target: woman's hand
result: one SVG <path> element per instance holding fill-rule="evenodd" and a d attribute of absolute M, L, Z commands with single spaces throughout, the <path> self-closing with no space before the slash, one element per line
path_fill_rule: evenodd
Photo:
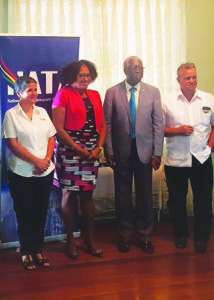
<path fill-rule="evenodd" d="M 33 172 L 34 175 L 40 175 L 46 171 L 47 171 L 48 168 L 50 164 L 50 161 L 48 161 L 45 159 L 38 159 L 35 164 Z"/>
<path fill-rule="evenodd" d="M 16 138 L 6 138 L 5 141 L 7 146 L 12 153 L 19 158 L 33 165 L 35 170 L 35 175 L 40 175 L 48 169 L 50 162 L 49 160 L 49 163 L 46 159 L 42 159 L 35 156 L 31 153 L 24 147 L 19 144 L 18 143 Z"/>
<path fill-rule="evenodd" d="M 90 152 L 83 148 L 79 146 L 77 147 L 75 147 L 75 151 L 77 152 L 78 156 L 80 156 L 81 159 L 85 160 L 89 160 L 90 154 Z"/>
<path fill-rule="evenodd" d="M 99 147 L 97 147 L 93 149 L 90 153 L 89 161 L 90 160 L 96 161 L 98 159 L 100 151 Z"/>
<path fill-rule="evenodd" d="M 33 175 L 41 175 L 43 173 L 43 169 L 42 172 L 39 168 L 35 167 L 33 169 Z"/>
<path fill-rule="evenodd" d="M 64 128 L 66 111 L 65 108 L 64 108 L 56 106 L 54 108 L 53 106 L 52 113 L 53 123 L 57 131 L 57 137 L 58 141 L 63 144 L 72 149 L 75 149 L 75 151 L 80 158 L 84 160 L 88 160 L 90 155 L 90 153 L 85 149 L 80 146 L 76 145 L 74 141 L 69 135 Z"/>

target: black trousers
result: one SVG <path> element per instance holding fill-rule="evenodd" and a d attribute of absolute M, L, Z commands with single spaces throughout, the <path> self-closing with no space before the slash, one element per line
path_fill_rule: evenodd
<path fill-rule="evenodd" d="M 116 215 L 119 227 L 119 231 L 122 238 L 129 240 L 132 234 L 134 229 L 133 219 L 132 194 L 132 190 L 133 176 L 134 174 L 135 189 L 136 209 L 136 229 L 139 235 L 140 239 L 144 239 L 146 237 L 150 237 L 154 221 L 152 203 L 152 170 L 151 163 L 143 164 L 140 160 L 137 153 L 136 144 L 135 138 L 132 142 L 132 148 L 130 156 L 125 162 L 121 163 L 117 163 L 114 169 L 115 198 Z"/>
<path fill-rule="evenodd" d="M 24 255 L 41 253 L 44 240 L 44 232 L 46 221 L 46 217 L 48 206 L 51 189 L 53 181 L 53 171 L 48 175 L 44 177 L 23 177 L 18 175 L 14 173 L 9 170 L 8 173 L 9 185 L 10 193 L 14 203 L 14 208 L 16 215 L 18 226 L 17 232 L 19 237 L 20 245 L 21 246 L 20 251 L 22 256 Z"/>
<path fill-rule="evenodd" d="M 211 156 L 202 164 L 192 155 L 192 167 L 177 167 L 165 166 L 165 172 L 169 196 L 167 205 L 168 203 L 169 214 L 171 215 L 175 237 L 189 237 L 187 218 L 186 197 L 188 190 L 188 180 L 190 179 L 193 194 L 194 216 L 194 241 L 208 241 L 210 236 L 212 217 L 212 199 L 213 177 L 213 170 Z"/>

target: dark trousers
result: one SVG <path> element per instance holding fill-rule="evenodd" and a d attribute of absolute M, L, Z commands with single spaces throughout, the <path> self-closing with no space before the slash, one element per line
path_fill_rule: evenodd
<path fill-rule="evenodd" d="M 44 177 L 23 177 L 16 174 L 8 170 L 9 187 L 11 196 L 13 199 L 14 204 L 14 208 L 16 215 L 18 226 L 17 232 L 19 237 L 20 243 L 21 248 L 20 249 L 21 255 L 36 254 L 41 253 L 44 239 L 44 230 L 46 222 L 46 217 L 51 189 L 53 181 L 53 171 L 48 175 Z"/>
<path fill-rule="evenodd" d="M 129 240 L 133 232 L 133 219 L 132 196 L 132 192 L 133 174 L 134 176 L 135 188 L 136 210 L 136 228 L 139 235 L 140 239 L 144 239 L 146 237 L 150 237 L 152 229 L 153 223 L 152 192 L 152 168 L 150 163 L 144 164 L 140 161 L 137 152 L 135 138 L 132 143 L 132 148 L 130 156 L 125 163 L 117 163 L 114 169 L 115 197 L 115 202 L 116 214 L 119 227 L 119 231 L 122 238 Z"/>
<path fill-rule="evenodd" d="M 168 202 L 168 207 L 172 220 L 175 237 L 189 237 L 187 218 L 186 197 L 188 190 L 188 180 L 190 179 L 193 194 L 194 216 L 194 241 L 208 241 L 210 236 L 212 217 L 212 199 L 213 177 L 213 170 L 211 156 L 202 164 L 192 155 L 192 167 L 177 167 L 165 166 L 165 172 L 169 195 Z"/>

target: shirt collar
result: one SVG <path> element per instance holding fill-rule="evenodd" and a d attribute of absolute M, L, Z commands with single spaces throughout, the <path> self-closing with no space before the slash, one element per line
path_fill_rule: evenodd
<path fill-rule="evenodd" d="M 19 112 L 23 112 L 23 110 L 19 102 L 17 105 Z M 36 112 L 37 108 L 33 103 L 33 108 Z"/>
<path fill-rule="evenodd" d="M 132 86 L 125 80 L 126 91 L 128 92 Z M 140 87 L 140 82 L 138 82 L 134 87 L 136 88 L 139 93 Z"/>
<path fill-rule="evenodd" d="M 193 100 L 199 99 L 200 101 L 202 98 L 200 94 L 200 92 L 197 88 L 195 92 L 195 93 L 192 99 L 191 98 L 191 102 Z M 179 89 L 177 95 L 177 100 L 183 100 L 187 98 L 183 95 L 183 94 L 181 90 L 182 89 Z"/>

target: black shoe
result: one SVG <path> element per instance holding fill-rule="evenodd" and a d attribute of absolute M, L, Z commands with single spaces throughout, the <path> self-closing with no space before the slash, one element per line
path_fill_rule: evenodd
<path fill-rule="evenodd" d="M 83 239 L 85 244 L 87 248 L 88 253 L 92 255 L 92 256 L 99 257 L 103 257 L 103 251 L 100 249 L 98 249 L 91 245 L 93 244 L 91 242 L 88 238 L 84 237 L 84 239 Z"/>
<path fill-rule="evenodd" d="M 205 253 L 207 250 L 207 242 L 205 241 L 197 241 L 199 242 L 195 242 L 195 252 L 198 253 Z"/>
<path fill-rule="evenodd" d="M 23 255 L 22 258 L 22 264 L 25 269 L 31 271 L 35 270 L 35 262 L 33 260 L 31 255 Z"/>
<path fill-rule="evenodd" d="M 176 238 L 175 241 L 175 247 L 179 249 L 184 249 L 187 245 L 187 239 L 185 238 Z"/>
<path fill-rule="evenodd" d="M 119 243 L 118 248 L 119 252 L 125 253 L 129 251 L 130 249 L 130 242 L 125 240 L 120 240 Z"/>
<path fill-rule="evenodd" d="M 78 258 L 78 252 L 74 251 L 67 251 L 67 256 L 72 259 L 75 260 L 79 259 Z"/>
<path fill-rule="evenodd" d="M 154 247 L 151 241 L 140 241 L 140 247 L 145 253 L 149 254 L 153 254 L 154 252 Z"/>
<path fill-rule="evenodd" d="M 103 251 L 100 249 L 88 249 L 88 251 L 92 256 L 99 257 L 103 257 Z"/>
<path fill-rule="evenodd" d="M 33 255 L 33 259 L 35 263 L 35 265 L 45 268 L 51 267 L 50 266 L 50 264 L 48 260 L 41 254 L 41 258 L 37 258 L 39 257 L 37 255 Z"/>
<path fill-rule="evenodd" d="M 68 257 L 74 260 L 77 260 L 78 258 L 78 253 L 76 249 L 76 246 L 72 243 L 67 243 L 66 248 L 66 253 Z"/>

